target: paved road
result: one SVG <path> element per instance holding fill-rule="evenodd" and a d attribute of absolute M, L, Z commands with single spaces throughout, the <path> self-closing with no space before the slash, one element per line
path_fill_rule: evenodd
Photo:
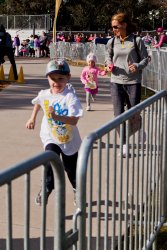
<path fill-rule="evenodd" d="M 17 63 L 18 71 L 22 65 L 26 84 L 18 84 L 14 83 L 7 87 L 7 88 L 0 92 L 0 115 L 1 119 L 0 128 L 0 150 L 1 154 L 0 161 L 0 170 L 5 169 L 40 153 L 43 151 L 41 142 L 39 138 L 39 132 L 42 113 L 39 114 L 37 121 L 36 129 L 34 131 L 30 131 L 25 128 L 25 124 L 30 115 L 32 110 L 31 99 L 37 94 L 40 89 L 48 88 L 48 84 L 45 75 L 45 70 L 47 59 L 29 60 L 18 60 Z M 110 94 L 108 77 L 101 77 L 99 83 L 99 93 L 95 102 L 92 106 L 92 111 L 89 112 L 85 111 L 84 116 L 79 121 L 78 125 L 82 138 L 92 131 L 109 121 L 113 116 Z M 14 245 L 16 250 L 23 249 L 23 202 L 24 190 L 23 179 L 19 178 L 13 186 L 13 206 L 13 227 L 14 231 L 13 235 L 15 238 Z M 38 249 L 40 228 L 41 212 L 40 208 L 34 204 L 34 199 L 40 187 L 40 178 L 41 170 L 37 170 L 33 171 L 31 183 L 31 215 L 30 234 L 32 238 L 31 243 L 31 249 Z M 6 235 L 5 229 L 6 227 L 6 219 L 5 204 L 6 190 L 3 186 L 0 190 L 0 249 L 5 249 L 5 243 L 4 239 Z M 73 201 L 73 193 L 70 185 L 66 178 L 66 227 L 68 231 L 72 226 L 72 215 L 74 211 Z M 82 68 L 71 66 L 72 77 L 71 82 L 75 88 L 78 95 L 85 110 L 85 92 L 79 78 Z M 53 208 L 53 197 L 52 193 L 48 203 L 47 214 L 47 243 L 49 247 L 53 239 Z M 10 65 L 7 61 L 4 66 L 5 75 L 8 76 Z"/>

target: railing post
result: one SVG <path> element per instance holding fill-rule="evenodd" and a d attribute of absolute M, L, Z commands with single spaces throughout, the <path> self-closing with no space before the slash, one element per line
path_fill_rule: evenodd
<path fill-rule="evenodd" d="M 56 194 L 55 199 L 54 209 L 55 213 L 54 230 L 55 230 L 54 235 L 54 250 L 65 250 L 66 245 L 65 230 L 65 177 L 62 163 L 61 162 L 59 157 L 57 156 L 56 155 L 55 160 L 52 160 L 51 163 L 54 175 L 54 179 L 55 193 Z"/>
<path fill-rule="evenodd" d="M 166 182 L 167 176 L 167 95 L 164 99 L 164 119 L 164 123 L 163 130 L 164 128 L 163 135 L 163 146 L 162 151 L 163 149 L 162 169 L 162 212 L 162 216 L 166 217 L 167 215 L 167 180 Z"/>
<path fill-rule="evenodd" d="M 161 52 L 159 48 L 157 48 L 158 58 L 158 88 L 157 88 L 159 91 L 162 90 L 162 86 L 161 71 L 161 59 L 160 55 L 161 57 Z"/>
<path fill-rule="evenodd" d="M 78 226 L 79 230 L 79 239 L 78 246 L 77 244 L 79 250 L 85 250 L 86 248 L 87 243 L 86 242 L 86 179 L 88 163 L 89 154 L 91 150 L 92 144 L 91 144 L 93 140 L 91 135 L 90 135 L 84 139 L 81 145 L 78 156 L 77 169 L 77 205 L 81 212 L 81 214 L 79 217 L 79 222 Z"/>

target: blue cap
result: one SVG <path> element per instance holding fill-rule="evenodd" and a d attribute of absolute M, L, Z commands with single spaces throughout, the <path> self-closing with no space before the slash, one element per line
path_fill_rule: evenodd
<path fill-rule="evenodd" d="M 56 59 L 58 60 L 52 60 L 47 64 L 46 71 L 46 76 L 49 76 L 47 75 L 55 73 L 63 75 L 68 75 L 70 73 L 70 69 L 68 64 L 65 60 L 61 59 Z"/>

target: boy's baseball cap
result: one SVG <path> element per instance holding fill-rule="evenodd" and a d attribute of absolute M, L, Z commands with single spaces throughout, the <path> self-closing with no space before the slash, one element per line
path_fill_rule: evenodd
<path fill-rule="evenodd" d="M 91 53 L 88 54 L 86 60 L 87 62 L 92 61 L 94 61 L 96 64 L 97 60 L 96 55 L 95 54 L 91 52 Z"/>
<path fill-rule="evenodd" d="M 46 76 L 48 76 L 49 74 L 58 73 L 56 74 L 68 75 L 70 73 L 70 69 L 68 64 L 65 60 L 61 59 L 57 59 L 59 60 L 52 60 L 47 64 L 46 71 Z"/>

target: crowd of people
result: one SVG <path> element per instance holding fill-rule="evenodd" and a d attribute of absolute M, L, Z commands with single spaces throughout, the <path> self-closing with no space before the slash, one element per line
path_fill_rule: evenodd
<path fill-rule="evenodd" d="M 37 57 L 37 58 L 42 57 L 48 57 L 49 55 L 49 47 L 48 38 L 47 34 L 43 31 L 41 35 L 32 35 L 28 38 L 24 40 L 20 41 L 19 35 L 17 33 L 13 40 L 13 47 L 14 53 L 16 57 L 20 56 L 24 56 Z"/>
<path fill-rule="evenodd" d="M 52 41 L 52 40 L 48 34 L 43 31 L 41 35 L 32 35 L 26 39 L 21 41 L 18 34 L 14 37 L 13 42 L 13 47 L 14 53 L 16 57 L 21 56 L 38 57 L 48 57 L 49 55 L 49 45 Z M 97 37 L 100 38 L 104 38 L 106 37 L 105 33 L 104 35 L 100 34 L 98 35 L 94 33 L 95 34 L 92 33 L 88 35 L 81 32 L 82 33 L 74 33 L 68 34 L 68 35 L 62 32 L 58 32 L 56 38 L 56 42 L 60 42 L 81 43 L 91 42 L 95 40 Z"/>
<path fill-rule="evenodd" d="M 68 34 L 68 35 L 62 32 L 58 32 L 57 35 L 56 40 L 57 42 L 61 41 L 68 42 L 82 43 L 93 42 L 98 43 L 99 41 L 103 44 L 102 39 L 106 40 L 105 41 L 104 44 L 106 44 L 109 39 L 114 36 L 114 33 L 112 32 L 107 33 L 109 34 L 101 33 L 91 33 L 89 34 L 81 32 L 76 34 L 74 33 Z M 160 27 L 155 30 L 157 31 L 153 33 L 149 32 L 141 32 L 135 31 L 133 32 L 137 35 L 135 36 L 140 36 L 144 42 L 145 46 L 148 47 L 154 48 L 161 47 L 167 47 L 167 35 L 163 27 Z"/>
<path fill-rule="evenodd" d="M 148 31 L 145 36 L 142 37 L 142 41 L 143 40 L 146 47 L 150 48 L 154 48 L 167 47 L 167 36 L 165 32 L 163 27 L 160 27 L 156 29 L 157 33 L 158 34 L 151 35 Z"/>
<path fill-rule="evenodd" d="M 19 34 L 16 34 L 14 38 L 12 40 L 12 45 L 15 57 L 23 56 L 32 57 L 48 57 L 50 53 L 49 48 L 50 43 L 52 42 L 52 38 L 47 33 L 43 31 L 41 35 L 32 35 L 26 39 L 22 40 L 20 39 Z M 106 44 L 109 39 L 114 36 L 113 32 L 107 33 L 109 34 L 101 33 L 85 33 L 81 32 L 73 33 L 74 32 L 69 33 L 57 32 L 56 41 L 59 42 L 64 41 L 62 42 L 79 43 L 87 43 L 89 42 L 102 43 Z M 148 48 L 167 47 L 167 36 L 164 31 L 165 30 L 161 27 L 156 30 L 156 34 L 153 35 L 149 32 L 137 34 L 137 36 L 140 36 L 144 42 L 145 46 Z"/>

